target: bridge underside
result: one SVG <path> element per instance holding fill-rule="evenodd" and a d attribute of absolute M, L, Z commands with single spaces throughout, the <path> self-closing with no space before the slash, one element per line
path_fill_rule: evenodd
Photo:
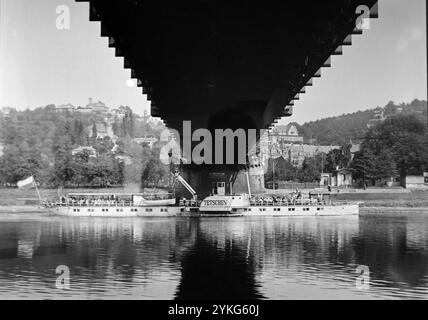
<path fill-rule="evenodd" d="M 90 2 L 90 20 L 101 21 L 101 35 L 109 38 L 109 46 L 114 47 L 118 56 L 124 56 L 124 68 L 131 68 L 131 73 L 151 101 L 151 114 L 162 118 L 168 127 L 182 131 L 182 120 L 192 120 L 192 128 L 218 128 L 239 127 L 245 129 L 257 129 L 268 128 L 281 117 L 291 115 L 294 102 L 305 91 L 305 87 L 312 85 L 312 77 L 319 77 L 321 68 L 330 66 L 330 55 L 342 54 L 342 46 L 351 45 L 351 35 L 363 33 L 356 25 L 356 21 L 365 13 L 364 18 L 377 17 L 377 0 L 329 0 L 269 1 L 257 2 L 220 0 L 216 1 L 200 0 L 175 1 L 167 4 L 160 1 L 144 1 L 126 0 L 116 1 L 94 0 L 75 0 Z"/>

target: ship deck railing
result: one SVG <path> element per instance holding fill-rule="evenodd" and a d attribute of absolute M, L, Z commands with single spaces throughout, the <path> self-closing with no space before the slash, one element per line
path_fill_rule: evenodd
<path fill-rule="evenodd" d="M 326 201 L 324 200 L 322 201 L 306 199 L 296 199 L 294 200 L 278 200 L 274 201 L 264 200 L 250 200 L 250 205 L 253 206 L 270 206 L 274 207 L 283 206 L 314 206 L 333 205 L 337 205 L 342 204 L 344 203 L 339 203 L 337 202 L 333 203 L 330 201 Z"/>
<path fill-rule="evenodd" d="M 79 202 L 67 202 L 47 203 L 48 204 L 49 204 L 57 206 L 61 206 L 68 207 L 66 206 L 79 207 L 107 207 L 105 206 L 112 207 L 147 207 L 147 205 L 140 204 L 134 203 L 131 201 L 122 201 L 118 202 L 112 201 L 106 201 L 102 202 L 92 202 L 88 203 L 84 202 L 83 203 Z M 167 206 L 169 205 L 165 205 L 163 206 Z"/>
<path fill-rule="evenodd" d="M 183 199 L 179 200 L 179 206 L 190 207 L 199 207 L 201 202 L 202 201 L 192 200 L 193 199 L 187 200 L 181 200 Z"/>

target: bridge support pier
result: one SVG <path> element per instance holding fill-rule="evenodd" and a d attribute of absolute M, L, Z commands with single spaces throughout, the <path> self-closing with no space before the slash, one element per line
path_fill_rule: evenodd
<path fill-rule="evenodd" d="M 199 199 L 201 199 L 213 193 L 215 188 L 218 193 L 224 192 L 226 194 L 248 193 L 248 187 L 246 175 L 246 172 L 249 172 L 249 177 L 251 193 L 255 194 L 264 192 L 264 179 L 263 170 L 256 170 L 250 167 L 250 170 L 227 165 L 217 166 L 213 165 L 207 166 L 199 165 L 181 165 L 180 174 L 196 191 Z M 180 185 L 176 184 L 175 192 L 178 197 L 184 197 L 189 198 L 191 195 L 185 188 Z"/>

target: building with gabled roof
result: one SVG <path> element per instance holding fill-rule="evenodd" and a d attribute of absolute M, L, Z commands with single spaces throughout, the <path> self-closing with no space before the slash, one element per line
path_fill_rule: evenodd
<path fill-rule="evenodd" d="M 58 112 L 75 112 L 77 109 L 73 104 L 69 103 L 65 104 L 63 104 L 56 106 L 55 107 L 55 111 Z"/>

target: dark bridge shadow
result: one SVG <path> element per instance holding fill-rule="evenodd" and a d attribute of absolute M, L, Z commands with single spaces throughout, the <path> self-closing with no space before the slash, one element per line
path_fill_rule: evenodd
<path fill-rule="evenodd" d="M 234 243 L 230 237 L 226 237 L 225 242 L 219 242 L 217 237 L 210 238 L 201 230 L 199 222 L 197 224 L 197 238 L 191 250 L 186 253 L 183 258 L 181 264 L 182 273 L 181 280 L 176 292 L 175 299 L 180 300 L 190 299 L 201 300 L 260 299 L 264 298 L 258 291 L 258 285 L 255 279 L 254 264 L 251 259 L 247 258 L 245 250 Z"/>

